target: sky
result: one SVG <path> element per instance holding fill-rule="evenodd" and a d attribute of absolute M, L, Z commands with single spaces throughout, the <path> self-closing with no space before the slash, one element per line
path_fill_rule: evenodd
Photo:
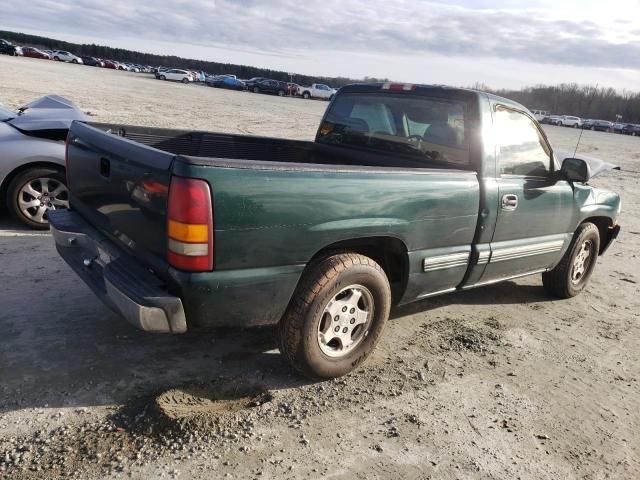
<path fill-rule="evenodd" d="M 469 86 L 479 83 L 495 88 L 519 88 L 525 86 L 571 82 L 613 87 L 619 90 L 640 91 L 640 0 L 593 1 L 589 0 L 455 0 L 451 1 L 395 0 L 111 0 L 30 0 L 26 1 L 6 0 L 1 8 L 0 29 L 45 35 L 69 41 L 100 44 L 148 52 L 263 67 L 311 75 L 388 78 L 399 81 Z"/>

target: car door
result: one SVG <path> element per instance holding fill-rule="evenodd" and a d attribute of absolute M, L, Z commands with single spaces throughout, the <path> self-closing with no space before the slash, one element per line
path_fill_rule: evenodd
<path fill-rule="evenodd" d="M 567 181 L 558 179 L 552 151 L 540 126 L 526 112 L 496 103 L 493 110 L 494 130 L 496 134 L 496 148 L 498 200 L 498 217 L 490 246 L 491 252 L 487 267 L 481 279 L 481 283 L 491 282 L 547 269 L 555 265 L 566 249 L 572 237 L 573 189 Z"/>
<path fill-rule="evenodd" d="M 178 80 L 178 71 L 174 69 L 172 69 L 168 71 L 166 77 L 169 80 Z"/>

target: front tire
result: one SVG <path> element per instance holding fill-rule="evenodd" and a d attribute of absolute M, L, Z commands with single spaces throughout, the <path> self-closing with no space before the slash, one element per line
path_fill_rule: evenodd
<path fill-rule="evenodd" d="M 165 79 L 166 81 L 166 77 L 164 75 L 160 75 L 159 79 L 164 81 Z"/>
<path fill-rule="evenodd" d="M 253 90 L 254 93 L 259 93 L 260 91 L 261 90 L 257 87 L 254 87 Z"/>
<path fill-rule="evenodd" d="M 62 171 L 51 168 L 31 168 L 17 175 L 10 183 L 7 192 L 7 207 L 11 215 L 16 219 L 31 228 L 44 230 L 49 228 L 47 215 L 49 211 L 69 207 L 69 193 L 65 183 L 65 178 Z"/>
<path fill-rule="evenodd" d="M 592 274 L 596 264 L 600 246 L 600 235 L 597 226 L 589 221 L 581 225 L 576 231 L 569 247 L 558 265 L 550 271 L 542 274 L 542 279 L 544 287 L 548 293 L 556 297 L 564 299 L 574 297 L 584 289 Z"/>
<path fill-rule="evenodd" d="M 310 93 L 308 92 L 304 92 L 302 96 L 303 96 L 304 99 L 309 99 L 310 97 Z"/>
<path fill-rule="evenodd" d="M 190 82 L 189 81 L 187 78 L 183 78 L 182 81 L 182 83 L 186 84 Z"/>
<path fill-rule="evenodd" d="M 316 379 L 328 379 L 345 375 L 359 366 L 374 350 L 388 317 L 391 303 L 391 293 L 388 280 L 380 265 L 368 257 L 353 253 L 340 253 L 323 258 L 312 265 L 302 279 L 296 290 L 288 308 L 279 325 L 278 332 L 280 351 L 294 368 L 308 377 Z"/>

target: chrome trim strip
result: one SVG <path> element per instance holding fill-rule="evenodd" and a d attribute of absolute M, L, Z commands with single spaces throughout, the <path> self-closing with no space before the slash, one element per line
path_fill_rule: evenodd
<path fill-rule="evenodd" d="M 477 263 L 479 265 L 489 264 L 491 257 L 491 251 L 489 250 L 485 250 L 487 251 L 483 251 L 479 252 Z"/>
<path fill-rule="evenodd" d="M 469 260 L 470 252 L 463 252 L 461 253 L 449 254 L 432 257 L 428 257 L 423 260 L 423 272 L 429 272 L 444 269 L 467 266 Z"/>
<path fill-rule="evenodd" d="M 560 251 L 565 242 L 563 239 L 534 244 L 515 247 L 510 247 L 494 250 L 492 253 L 490 263 L 494 263 L 504 261 L 517 259 L 532 256 L 554 253 Z"/>
<path fill-rule="evenodd" d="M 449 293 L 458 290 L 454 287 L 434 292 L 423 294 L 415 298 L 417 299 L 422 299 L 443 294 Z"/>
<path fill-rule="evenodd" d="M 483 282 L 475 283 L 475 284 L 462 287 L 463 290 L 498 283 L 531 275 L 542 273 L 548 271 L 547 267 L 542 269 L 539 269 L 528 272 L 500 278 Z"/>

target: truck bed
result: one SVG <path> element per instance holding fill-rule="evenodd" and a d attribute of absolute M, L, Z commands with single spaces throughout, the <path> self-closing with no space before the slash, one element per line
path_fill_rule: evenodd
<path fill-rule="evenodd" d="M 176 155 L 190 157 L 190 163 L 220 165 L 220 161 L 225 159 L 242 160 L 255 167 L 255 162 L 274 162 L 278 164 L 315 165 L 330 165 L 336 167 L 366 166 L 371 167 L 425 169 L 423 168 L 452 169 L 451 165 L 421 160 L 397 154 L 381 154 L 371 150 L 361 150 L 320 144 L 315 142 L 256 136 L 147 127 L 102 123 L 87 123 L 90 127 L 114 134 L 125 139 Z"/>

